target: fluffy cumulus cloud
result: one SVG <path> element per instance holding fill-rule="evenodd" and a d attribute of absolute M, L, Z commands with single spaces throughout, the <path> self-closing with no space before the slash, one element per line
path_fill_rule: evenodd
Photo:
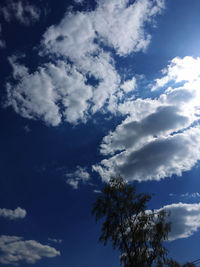
<path fill-rule="evenodd" d="M 41 47 L 39 52 L 40 56 L 48 56 L 51 60 L 38 68 L 35 72 L 31 72 L 28 68 L 21 64 L 15 59 L 11 58 L 10 62 L 13 68 L 13 74 L 14 82 L 7 83 L 8 99 L 8 105 L 12 106 L 16 112 L 27 118 L 43 120 L 47 124 L 55 126 L 64 121 L 75 124 L 86 121 L 94 112 L 103 111 L 116 112 L 119 94 L 127 93 L 135 88 L 135 79 L 126 82 L 121 86 L 120 76 L 117 72 L 113 55 L 126 56 L 131 53 L 145 50 L 150 40 L 150 36 L 145 30 L 147 24 L 154 24 L 154 19 L 156 15 L 160 14 L 164 6 L 164 1 L 160 0 L 139 0 L 131 3 L 127 0 L 108 1 L 98 0 L 96 10 L 80 12 L 68 11 L 59 23 L 48 28 L 44 34 L 41 43 Z M 113 53 L 108 52 L 107 46 L 113 49 Z"/>
<path fill-rule="evenodd" d="M 164 1 L 160 0 L 155 0 L 151 1 L 147 0 L 142 0 L 136 1 L 130 5 L 128 0 L 118 0 L 113 2 L 112 0 L 97 0 L 97 7 L 94 11 L 86 12 L 79 12 L 75 13 L 69 12 L 66 15 L 58 25 L 50 27 L 45 34 L 43 41 L 46 49 L 50 49 L 50 52 L 64 55 L 77 60 L 80 56 L 84 58 L 87 54 L 91 56 L 92 51 L 93 52 L 97 53 L 100 48 L 98 44 L 100 42 L 114 48 L 119 55 L 126 55 L 132 52 L 136 52 L 145 49 L 149 41 L 150 36 L 145 32 L 145 24 L 151 22 L 157 14 L 161 12 L 164 7 Z"/>
<path fill-rule="evenodd" d="M 86 168 L 83 168 L 79 166 L 78 165 L 75 171 L 71 173 L 67 173 L 66 175 L 67 181 L 66 179 L 66 183 L 74 188 L 74 189 L 78 189 L 78 187 L 80 183 L 84 183 L 88 181 L 90 178 L 90 177 L 89 173 L 88 173 Z"/>
<path fill-rule="evenodd" d="M 11 1 L 7 1 L 5 6 L 0 6 L 0 13 L 7 22 L 11 22 L 11 21 L 15 20 L 24 25 L 28 26 L 33 23 L 39 20 L 40 15 L 40 11 L 39 8 L 33 5 L 28 2 L 24 1 L 17 1 L 9 0 Z"/>
<path fill-rule="evenodd" d="M 56 257 L 57 256 L 61 253 L 54 248 L 47 245 L 43 245 L 38 242 L 34 240 L 28 240 L 24 241 L 22 237 L 14 236 L 9 236 L 3 235 L 1 236 L 0 237 L 0 255 L 1 253 L 0 262 L 2 264 L 11 264 L 16 265 L 21 262 L 25 262 L 29 264 L 31 263 L 32 264 L 41 259 L 45 257 L 50 258 Z"/>
<path fill-rule="evenodd" d="M 87 116 L 86 111 L 89 104 L 87 102 L 92 94 L 91 86 L 85 84 L 85 78 L 83 74 L 76 70 L 76 68 L 72 68 L 63 61 L 57 61 L 56 64 L 50 63 L 46 64 L 45 66 L 38 69 L 38 71 L 33 74 L 29 74 L 28 69 L 25 67 L 17 63 L 14 58 L 10 58 L 10 62 L 13 67 L 13 78 L 20 80 L 14 91 L 12 85 L 7 83 L 8 101 L 13 107 L 16 112 L 27 118 L 31 118 L 35 119 L 38 118 L 43 119 L 46 123 L 54 126 L 59 124 L 63 116 L 69 122 L 75 122 L 79 119 L 83 119 Z M 61 105 L 65 108 L 62 113 L 59 109 L 59 105 Z"/>
<path fill-rule="evenodd" d="M 22 219 L 25 218 L 26 214 L 26 210 L 19 207 L 14 210 L 4 208 L 0 208 L 0 217 L 1 217 L 12 220 L 18 219 Z"/>
<path fill-rule="evenodd" d="M 191 204 L 181 203 L 182 202 L 164 206 L 163 209 L 170 212 L 169 220 L 171 223 L 171 231 L 169 234 L 169 239 L 170 241 L 181 238 L 186 238 L 190 236 L 199 229 L 200 225 L 200 203 Z"/>
<path fill-rule="evenodd" d="M 121 87 L 123 90 L 123 91 L 127 93 L 132 91 L 136 89 L 136 79 L 135 77 L 131 78 L 133 79 L 127 80 L 121 85 Z"/>
<path fill-rule="evenodd" d="M 112 175 L 119 173 L 129 180 L 136 180 L 140 181 L 149 180 L 159 180 L 165 177 L 169 177 L 174 174 L 181 175 L 183 171 L 188 171 L 195 165 L 200 158 L 200 129 L 198 125 L 199 116 L 200 90 L 199 63 L 199 58 L 186 57 L 182 59 L 178 58 L 173 59 L 166 70 L 163 73 L 165 82 L 162 82 L 162 87 L 172 81 L 175 86 L 167 87 L 156 99 L 137 99 L 134 101 L 127 101 L 119 105 L 119 111 L 129 116 L 112 132 L 105 136 L 102 142 L 100 149 L 101 154 L 107 157 L 99 164 L 92 167 L 98 171 L 103 179 L 107 180 Z M 190 66 L 195 66 L 194 71 L 191 75 L 186 73 L 190 70 Z M 159 83 L 157 79 L 155 83 Z"/>

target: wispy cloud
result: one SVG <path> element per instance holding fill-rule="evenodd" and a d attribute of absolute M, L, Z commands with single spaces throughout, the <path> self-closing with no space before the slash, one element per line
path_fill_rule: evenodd
<path fill-rule="evenodd" d="M 29 126 L 30 125 L 25 125 L 24 128 L 25 132 L 29 133 L 31 130 Z"/>
<path fill-rule="evenodd" d="M 26 217 L 26 210 L 19 207 L 14 210 L 4 208 L 0 208 L 0 217 L 1 217 L 12 220 L 18 219 L 22 219 Z"/>
<path fill-rule="evenodd" d="M 170 193 L 169 196 L 173 197 L 188 198 L 200 198 L 200 193 L 199 192 L 187 193 L 189 192 L 181 194 L 177 195 L 179 194 Z"/>
<path fill-rule="evenodd" d="M 24 242 L 23 237 L 2 235 L 1 237 L 0 235 L 0 250 L 1 254 L 0 263 L 3 264 L 10 264 L 19 265 L 17 264 L 23 261 L 29 264 L 31 263 L 35 263 L 39 260 L 46 257 L 48 258 L 52 258 L 57 256 L 61 253 L 54 248 L 47 245 L 43 245 L 38 242 L 34 240 L 25 240 Z"/>
<path fill-rule="evenodd" d="M 78 165 L 76 171 L 75 171 L 71 173 L 67 173 L 66 175 L 66 179 L 67 177 L 66 183 L 71 186 L 75 189 L 78 189 L 78 187 L 80 183 L 84 183 L 88 181 L 90 178 L 90 177 L 89 173 L 88 173 L 86 168 L 83 168 L 79 166 Z"/>
<path fill-rule="evenodd" d="M 1 35 L 2 35 L 1 31 L 2 33 L 2 27 L 0 23 L 0 48 L 5 48 L 6 46 L 6 44 L 4 40 L 3 40 Z"/>
<path fill-rule="evenodd" d="M 1 40 L 0 38 L 0 48 L 5 48 L 5 44 L 4 40 Z"/>
<path fill-rule="evenodd" d="M 82 4 L 85 0 L 74 0 L 74 2 L 78 4 Z"/>
<path fill-rule="evenodd" d="M 196 193 L 189 193 L 181 194 L 180 197 L 185 197 L 188 198 L 186 197 L 191 198 L 199 198 L 200 197 L 200 193 L 198 192 L 194 192 Z"/>
<path fill-rule="evenodd" d="M 15 20 L 22 24 L 26 26 L 28 26 L 33 23 L 39 20 L 40 16 L 40 9 L 37 7 L 24 1 L 16 1 L 10 0 L 8 1 L 7 1 L 5 6 L 0 6 L 0 13 L 7 22 L 11 22 L 11 21 Z"/>
<path fill-rule="evenodd" d="M 63 240 L 62 239 L 48 238 L 48 241 L 59 244 L 61 244 Z"/>
<path fill-rule="evenodd" d="M 93 190 L 93 192 L 97 194 L 101 194 L 103 192 L 100 190 Z"/>

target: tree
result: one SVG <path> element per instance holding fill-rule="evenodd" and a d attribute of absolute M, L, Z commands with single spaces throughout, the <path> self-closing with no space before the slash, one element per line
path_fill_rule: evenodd
<path fill-rule="evenodd" d="M 118 249 L 121 253 L 120 262 L 126 267 L 148 267 L 157 265 L 158 266 L 163 266 L 163 264 L 166 260 L 167 251 L 163 245 L 163 241 L 167 239 L 170 228 L 170 223 L 165 221 L 167 213 L 163 211 L 157 212 L 147 210 L 147 204 L 151 197 L 149 194 L 136 194 L 136 188 L 126 183 L 124 179 L 120 177 L 115 178 L 111 178 L 108 184 L 104 188 L 101 194 L 93 205 L 92 214 L 96 217 L 96 221 L 102 220 L 104 219 L 99 240 L 106 245 L 109 240 L 111 241 L 114 249 Z"/>
<path fill-rule="evenodd" d="M 195 267 L 196 265 L 196 264 L 188 262 L 186 263 L 181 267 Z"/>
<path fill-rule="evenodd" d="M 181 265 L 176 261 L 171 258 L 169 260 L 168 258 L 165 262 L 166 266 L 171 267 L 181 267 Z"/>
<path fill-rule="evenodd" d="M 169 260 L 168 258 L 165 262 L 165 265 L 163 266 L 173 267 L 195 267 L 197 266 L 193 263 L 188 262 L 182 265 L 180 264 L 176 261 L 171 258 Z M 160 265 L 162 266 L 164 265 Z"/>

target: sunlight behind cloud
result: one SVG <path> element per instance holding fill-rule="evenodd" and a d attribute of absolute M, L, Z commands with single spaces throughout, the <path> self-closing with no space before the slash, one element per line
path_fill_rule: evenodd
<path fill-rule="evenodd" d="M 183 82 L 194 82 L 200 79 L 200 59 L 198 56 L 196 59 L 192 57 L 187 56 L 183 58 L 181 58 L 177 57 L 171 60 L 170 64 L 166 68 L 162 70 L 163 77 L 155 80 L 156 84 L 153 86 L 152 90 L 156 90 L 160 87 L 167 85 L 168 82 L 173 81 L 176 83 Z"/>
<path fill-rule="evenodd" d="M 200 71 L 200 58 L 184 57 L 186 58 L 174 58 L 163 72 L 163 77 L 156 80 L 157 86 L 162 84 L 164 87 L 168 83 L 174 81 L 174 87 L 167 88 L 160 96 L 154 99 L 143 99 L 129 100 L 118 106 L 121 111 L 128 115 L 126 119 L 104 138 L 100 147 L 100 151 L 106 158 L 102 160 L 100 164 L 93 165 L 93 169 L 99 173 L 101 177 L 105 180 L 116 173 L 119 173 L 127 179 L 140 181 L 151 180 L 159 180 L 166 177 L 170 177 L 174 174 L 181 176 L 184 171 L 188 171 L 197 163 L 200 158 L 200 148 L 199 144 L 200 136 L 200 130 L 198 124 L 200 113 L 200 79 L 199 75 Z"/>

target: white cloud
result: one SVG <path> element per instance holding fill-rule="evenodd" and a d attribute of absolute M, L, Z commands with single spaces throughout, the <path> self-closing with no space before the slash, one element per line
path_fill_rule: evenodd
<path fill-rule="evenodd" d="M 18 219 L 22 219 L 25 218 L 26 214 L 26 210 L 19 207 L 18 207 L 14 210 L 4 208 L 0 208 L 0 217 L 1 217 L 12 220 Z"/>
<path fill-rule="evenodd" d="M 147 0 L 143 0 L 135 1 L 135 3 L 129 5 L 129 1 L 125 0 L 117 0 L 114 2 L 111 0 L 103 1 L 105 0 L 97 0 L 98 6 L 94 11 L 86 12 L 80 12 L 74 13 L 68 12 L 59 24 L 55 26 L 51 26 L 44 35 L 43 43 L 50 53 L 55 53 L 77 59 L 84 56 L 88 53 L 97 52 L 99 48 L 98 44 L 93 41 L 96 39 L 114 48 L 118 54 L 125 55 L 134 52 L 144 50 L 149 43 L 150 35 L 145 32 L 145 23 L 152 23 L 152 19 L 164 9 L 164 1 L 160 0 L 155 0 L 151 1 Z"/>
<path fill-rule="evenodd" d="M 85 0 L 74 0 L 74 2 L 78 4 L 82 4 Z"/>
<path fill-rule="evenodd" d="M 113 154 L 119 150 L 130 149 L 130 148 L 134 151 L 141 147 L 143 145 L 155 139 L 155 136 L 165 136 L 170 133 L 179 130 L 180 128 L 184 128 L 188 126 L 189 118 L 181 114 L 179 108 L 172 106 L 163 106 L 158 107 L 156 111 L 149 115 L 139 121 L 133 120 L 133 117 L 129 117 L 122 122 L 116 129 L 115 131 L 104 137 L 103 141 L 101 145 L 101 153 L 106 155 L 107 154 Z"/>
<path fill-rule="evenodd" d="M 166 68 L 162 70 L 163 77 L 155 80 L 156 84 L 153 86 L 152 90 L 155 90 L 165 85 L 171 81 L 173 81 L 177 83 L 186 81 L 191 83 L 192 82 L 199 81 L 200 75 L 199 68 L 200 70 L 200 59 L 198 56 L 196 59 L 192 57 L 187 56 L 183 58 L 177 57 L 171 60 L 170 64 Z"/>
<path fill-rule="evenodd" d="M 158 97 L 154 99 L 139 99 L 126 101 L 119 106 L 119 111 L 123 114 L 128 114 L 127 118 L 103 139 L 100 149 L 101 154 L 107 156 L 112 155 L 108 158 L 102 160 L 100 164 L 93 166 L 94 170 L 98 171 L 105 181 L 112 175 L 119 173 L 129 180 L 158 180 L 165 177 L 169 177 L 174 174 L 181 175 L 183 171 L 188 171 L 195 165 L 200 158 L 200 146 L 199 144 L 200 130 L 199 126 L 193 126 L 199 121 L 200 110 L 199 106 L 200 100 L 199 86 L 200 88 L 199 68 L 194 76 L 179 75 L 178 70 L 176 76 L 179 83 L 184 76 L 183 83 L 168 88 Z M 181 65 L 181 58 L 177 62 L 178 66 L 183 65 L 185 69 L 189 69 L 185 62 L 185 57 Z M 191 66 L 192 62 L 197 63 L 198 59 L 190 58 L 186 60 Z M 174 69 L 176 69 L 175 64 L 176 60 L 172 60 Z M 174 80 L 174 76 L 168 80 L 170 81 Z"/>
<path fill-rule="evenodd" d="M 28 240 L 24 241 L 22 237 L 14 236 L 9 236 L 3 235 L 1 236 L 0 237 L 0 251 L 1 255 L 0 262 L 2 264 L 11 264 L 16 265 L 20 262 L 23 261 L 27 263 L 32 263 L 32 264 L 41 259 L 45 257 L 50 258 L 56 257 L 57 256 L 61 253 L 54 248 L 47 245 L 43 245 L 38 242 L 34 240 Z"/>
<path fill-rule="evenodd" d="M 105 45 L 111 46 L 120 55 L 124 56 L 132 52 L 141 51 L 145 49 L 150 39 L 145 29 L 146 24 L 152 24 L 155 16 L 160 13 L 164 6 L 163 0 L 140 0 L 131 4 L 126 0 L 108 1 L 98 0 L 96 9 L 92 11 L 76 12 L 68 11 L 65 15 L 61 22 L 48 28 L 43 37 L 39 54 L 51 58 L 51 62 L 45 64 L 39 67 L 34 73 L 30 73 L 29 69 L 19 63 L 11 57 L 10 62 L 13 68 L 13 75 L 15 83 L 7 83 L 8 99 L 8 104 L 12 106 L 16 112 L 24 117 L 32 119 L 41 119 L 46 123 L 50 125 L 57 126 L 61 121 L 65 121 L 75 124 L 82 122 L 86 122 L 90 116 L 99 111 L 115 113 L 118 108 L 118 95 L 122 92 L 120 89 L 120 77 L 115 68 L 115 63 L 112 54 L 105 50 Z M 134 79 L 121 86 L 126 92 L 130 90 L 130 86 L 135 86 Z"/>
<path fill-rule="evenodd" d="M 51 81 L 51 77 L 46 72 L 46 70 L 42 68 L 37 72 L 33 74 L 29 74 L 27 68 L 22 66 L 10 59 L 10 63 L 12 64 L 14 78 L 20 80 L 19 84 L 13 89 L 10 83 L 7 84 L 8 100 L 8 104 L 11 104 L 16 112 L 27 118 L 37 118 L 41 116 L 46 123 L 54 125 L 57 125 L 61 120 L 58 108 L 54 102 L 57 98 L 57 94 L 53 90 L 53 86 Z"/>
<path fill-rule="evenodd" d="M 175 134 L 172 136 L 156 138 L 156 139 L 144 144 L 136 150 L 128 149 L 109 158 L 101 161 L 101 164 L 93 166 L 93 169 L 98 172 L 104 180 L 108 180 L 112 176 L 119 173 L 128 180 L 136 180 L 140 181 L 153 180 L 160 180 L 161 178 L 170 177 L 174 174 L 181 176 L 182 172 L 190 170 L 197 162 L 200 158 L 200 128 L 196 128 L 193 128 L 182 133 Z"/>
<path fill-rule="evenodd" d="M 200 193 L 199 192 L 195 192 L 193 193 L 189 193 L 181 194 L 180 197 L 193 198 L 199 198 L 200 197 Z"/>
<path fill-rule="evenodd" d="M 116 89 L 119 82 L 119 78 L 111 64 L 109 62 L 109 56 L 106 54 L 100 54 L 97 59 L 90 61 L 85 60 L 85 64 L 90 68 L 95 77 L 102 80 L 97 87 L 93 87 L 87 83 L 87 79 L 82 70 L 80 71 L 64 61 L 59 60 L 55 63 L 49 63 L 40 68 L 31 75 L 26 67 L 17 63 L 14 57 L 9 59 L 10 62 L 13 68 L 13 77 L 18 83 L 15 87 L 10 83 L 7 84 L 7 104 L 12 106 L 16 112 L 26 118 L 36 119 L 40 118 L 47 124 L 54 126 L 58 125 L 62 119 L 74 124 L 78 123 L 80 121 L 85 122 L 89 116 L 89 109 L 93 113 L 99 110 L 110 96 Z"/>
<path fill-rule="evenodd" d="M 52 242 L 59 244 L 62 243 L 63 240 L 62 239 L 48 238 L 49 241 Z"/>
<path fill-rule="evenodd" d="M 135 90 L 136 86 L 136 78 L 134 77 L 130 80 L 126 80 L 121 86 L 121 88 L 125 91 L 123 92 L 127 93 L 131 91 Z"/>
<path fill-rule="evenodd" d="M 81 182 L 83 183 L 87 182 L 90 178 L 90 176 L 86 169 L 87 168 L 83 168 L 79 166 L 77 166 L 76 171 L 75 171 L 71 173 L 67 173 L 66 175 L 66 179 L 67 177 L 66 183 L 73 187 L 74 189 L 78 189 L 78 187 Z"/>
<path fill-rule="evenodd" d="M 78 189 L 79 183 L 79 181 L 75 179 L 71 178 L 70 178 L 66 180 L 66 183 L 71 186 L 72 186 L 73 189 Z"/>
<path fill-rule="evenodd" d="M 101 194 L 103 192 L 100 190 L 93 190 L 93 192 L 97 194 Z"/>
<path fill-rule="evenodd" d="M 58 25 L 53 25 L 47 29 L 43 37 L 42 43 L 44 48 L 43 53 L 52 54 L 69 57 L 74 63 L 75 60 L 77 64 L 84 59 L 86 55 L 90 56 L 93 53 L 98 52 L 99 48 L 98 45 L 93 42 L 96 36 L 91 15 L 91 12 L 85 13 L 87 12 L 82 12 L 74 13 L 68 12 L 61 21 Z"/>
<path fill-rule="evenodd" d="M 39 20 L 40 15 L 40 11 L 38 7 L 22 1 L 18 1 L 16 2 L 12 0 L 8 1 L 6 6 L 2 6 L 0 7 L 1 11 L 0 12 L 3 16 L 6 21 L 9 22 L 13 21 L 14 20 L 18 21 L 18 22 L 27 26 Z"/>
<path fill-rule="evenodd" d="M 104 43 L 106 43 L 111 46 L 116 50 L 119 55 L 124 55 L 128 54 L 132 52 L 137 52 L 146 49 L 150 41 L 150 36 L 145 30 L 145 23 L 150 22 L 164 7 L 164 1 L 153 1 L 145 0 L 135 1 L 134 4 L 130 5 L 128 0 L 119 0 L 115 1 L 109 0 L 98 0 L 98 7 L 95 13 L 95 28 Z"/>
<path fill-rule="evenodd" d="M 169 194 L 169 196 L 173 197 L 176 196 L 174 197 L 187 198 L 200 198 L 200 193 L 199 192 L 187 193 L 189 192 L 181 194 L 180 195 L 172 193 Z"/>
<path fill-rule="evenodd" d="M 171 231 L 169 234 L 169 239 L 170 241 L 175 240 L 181 238 L 186 238 L 190 236 L 199 229 L 200 225 L 200 203 L 191 204 L 181 203 L 182 202 L 164 206 L 161 210 L 163 209 L 167 211 L 170 211 L 170 215 L 168 219 L 172 224 L 171 225 Z"/>
<path fill-rule="evenodd" d="M 76 123 L 79 119 L 84 121 L 87 116 L 87 109 L 89 105 L 88 101 L 92 95 L 92 91 L 91 86 L 85 84 L 85 77 L 73 67 L 67 64 L 63 61 L 58 61 L 56 65 L 49 63 L 39 69 L 34 74 L 29 74 L 27 68 L 17 63 L 11 57 L 10 62 L 13 67 L 13 72 L 14 78 L 20 81 L 14 90 L 10 83 L 7 84 L 8 101 L 8 105 L 12 105 L 15 111 L 24 117 L 33 119 L 40 118 L 46 123 L 55 126 L 59 124 L 62 118 L 69 122 Z M 64 111 L 60 110 L 64 109 Z"/>

